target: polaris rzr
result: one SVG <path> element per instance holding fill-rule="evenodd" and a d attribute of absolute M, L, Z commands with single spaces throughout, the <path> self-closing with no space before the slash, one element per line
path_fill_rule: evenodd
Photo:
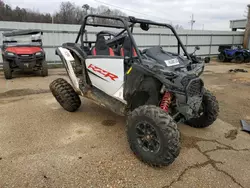
<path fill-rule="evenodd" d="M 39 71 L 42 76 L 48 76 L 48 71 L 47 64 L 45 60 L 45 52 L 42 47 L 42 42 L 41 35 L 44 33 L 40 30 L 14 30 L 14 31 L 2 33 L 4 38 L 3 41 L 2 50 L 3 66 L 4 74 L 6 79 L 12 79 L 12 73 L 17 70 L 22 71 L 26 70 Z"/>
<path fill-rule="evenodd" d="M 140 160 L 150 165 L 157 166 L 164 166 L 169 165 L 178 157 L 180 150 L 180 133 L 177 127 L 177 123 L 184 122 L 189 125 L 196 128 L 202 128 L 207 127 L 213 123 L 217 118 L 219 109 L 217 100 L 208 90 L 204 88 L 204 82 L 198 77 L 202 74 L 204 67 L 204 62 L 197 63 L 193 63 L 190 57 L 173 27 L 170 25 L 132 17 L 125 18 L 96 15 L 87 15 L 84 20 L 77 37 L 75 43 L 65 43 L 56 49 L 56 54 L 61 58 L 69 77 L 71 84 L 64 79 L 60 78 L 53 81 L 49 86 L 52 93 L 55 98 L 64 109 L 70 112 L 74 112 L 80 107 L 81 103 L 79 96 L 88 98 L 122 116 L 127 116 L 126 128 L 128 141 L 131 149 Z M 139 29 L 147 32 L 151 26 L 159 26 L 171 30 L 177 41 L 176 45 L 177 53 L 166 51 L 162 46 L 154 46 L 147 48 L 139 49 L 136 43 L 136 35 L 133 36 L 133 31 Z M 96 41 L 88 41 L 86 26 L 105 27 L 114 28 L 110 31 L 100 31 L 96 37 Z M 92 22 L 97 19 L 103 19 L 104 21 L 100 23 Z M 113 24 L 106 24 L 109 19 Z M 113 32 L 116 28 L 120 32 Z"/>

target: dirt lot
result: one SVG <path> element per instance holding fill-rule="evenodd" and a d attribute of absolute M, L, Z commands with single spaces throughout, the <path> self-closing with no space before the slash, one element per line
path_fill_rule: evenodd
<path fill-rule="evenodd" d="M 245 119 L 250 123 L 250 65 L 219 64 L 212 62 L 206 69 L 203 77 L 206 85 L 218 98 L 220 105 L 220 113 L 219 118 L 213 125 L 206 129 L 195 129 L 185 125 L 179 125 L 182 135 L 182 150 L 176 161 L 168 167 L 162 168 L 152 168 L 138 161 L 129 149 L 125 135 L 124 118 L 115 115 L 109 111 L 83 98 L 81 108 L 76 113 L 69 113 L 62 109 L 49 92 L 48 86 L 51 81 L 59 77 L 66 77 L 64 69 L 54 69 L 49 71 L 50 76 L 45 78 L 33 75 L 19 75 L 13 79 L 6 82 L 1 71 L 0 74 L 0 188 L 45 187 L 124 187 L 166 187 L 216 187 L 236 187 L 249 187 L 250 183 L 249 177 L 250 171 L 250 134 L 241 131 L 240 119 Z M 227 73 L 230 68 L 246 68 L 249 73 Z"/>

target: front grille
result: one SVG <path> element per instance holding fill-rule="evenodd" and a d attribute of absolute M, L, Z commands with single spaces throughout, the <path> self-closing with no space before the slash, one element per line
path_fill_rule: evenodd
<path fill-rule="evenodd" d="M 193 75 L 187 75 L 189 76 L 185 76 L 181 81 L 181 83 L 185 88 L 187 86 L 190 81 L 191 80 L 195 78 L 197 76 Z"/>
<path fill-rule="evenodd" d="M 21 54 L 23 55 L 18 55 L 18 60 L 21 62 L 33 61 L 35 59 L 33 55 L 34 54 L 29 54 L 25 55 L 27 54 Z"/>
<path fill-rule="evenodd" d="M 190 81 L 186 89 L 186 91 L 187 95 L 191 97 L 196 96 L 201 94 L 203 86 L 203 81 L 200 79 L 194 79 Z"/>

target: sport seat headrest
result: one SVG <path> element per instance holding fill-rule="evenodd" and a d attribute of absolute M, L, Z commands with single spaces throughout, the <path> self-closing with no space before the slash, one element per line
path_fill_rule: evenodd
<path fill-rule="evenodd" d="M 121 55 L 122 56 L 126 56 L 130 57 L 132 51 L 132 56 L 136 57 L 137 55 L 134 47 L 130 45 L 132 45 L 132 43 L 129 37 L 127 36 L 124 40 L 123 45 L 120 51 Z"/>
<path fill-rule="evenodd" d="M 124 40 L 123 47 L 124 49 L 129 50 L 131 49 L 131 41 L 129 37 L 126 37 Z"/>
<path fill-rule="evenodd" d="M 106 43 L 104 36 L 98 36 L 96 41 L 96 45 L 95 46 L 97 50 L 103 50 L 108 49 L 108 45 Z"/>

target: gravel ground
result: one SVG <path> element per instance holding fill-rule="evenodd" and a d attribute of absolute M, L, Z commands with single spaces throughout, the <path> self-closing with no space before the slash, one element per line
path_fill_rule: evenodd
<path fill-rule="evenodd" d="M 239 120 L 243 118 L 250 121 L 250 115 L 249 111 L 250 105 L 250 78 L 249 73 L 227 73 L 230 68 L 244 68 L 250 71 L 250 65 L 220 64 L 213 62 L 207 66 L 203 76 L 206 85 L 218 98 L 220 105 L 220 113 L 219 118 L 213 125 L 206 129 L 196 129 L 180 124 L 182 148 L 180 155 L 172 165 L 162 168 L 152 168 L 137 160 L 129 148 L 125 132 L 124 117 L 118 116 L 86 99 L 82 99 L 83 104 L 77 112 L 69 113 L 62 109 L 49 91 L 48 86 L 51 81 L 59 77 L 66 77 L 64 69 L 54 69 L 49 71 L 49 76 L 45 78 L 35 75 L 19 74 L 13 79 L 6 82 L 1 71 L 0 74 L 0 188 L 14 187 L 18 188 L 27 187 L 31 188 L 38 187 L 58 188 L 65 187 L 144 187 L 182 187 L 237 187 L 249 187 L 250 183 L 248 175 L 250 171 L 249 163 L 250 155 L 250 134 L 241 131 Z"/>

